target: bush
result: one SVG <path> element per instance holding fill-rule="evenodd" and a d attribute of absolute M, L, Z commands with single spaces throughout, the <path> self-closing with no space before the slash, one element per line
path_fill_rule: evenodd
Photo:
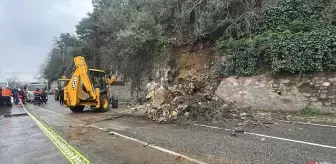
<path fill-rule="evenodd" d="M 254 33 L 251 37 L 242 39 L 228 38 L 224 37 L 217 41 L 217 48 L 220 54 L 226 56 L 226 60 L 222 67 L 222 75 L 226 76 L 235 75 L 240 76 L 253 75 L 267 71 L 274 72 L 283 72 L 300 73 L 326 71 L 336 71 L 336 26 L 330 24 L 320 15 L 323 10 L 323 6 L 317 3 L 326 0 L 313 0 L 308 2 L 308 0 L 288 0 L 282 1 L 276 6 L 268 8 L 265 12 L 259 24 L 255 29 L 263 29 Z"/>
<path fill-rule="evenodd" d="M 300 112 L 301 115 L 311 116 L 320 115 L 322 114 L 321 110 L 315 108 L 309 107 L 307 107 L 300 110 Z"/>

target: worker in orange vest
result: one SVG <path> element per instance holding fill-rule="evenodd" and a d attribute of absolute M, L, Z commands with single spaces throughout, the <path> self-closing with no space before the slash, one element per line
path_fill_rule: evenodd
<path fill-rule="evenodd" d="M 6 87 L 6 88 L 2 90 L 2 99 L 4 104 L 8 106 L 11 106 L 12 105 L 11 100 L 12 93 L 10 89 L 8 88 L 10 87 Z"/>

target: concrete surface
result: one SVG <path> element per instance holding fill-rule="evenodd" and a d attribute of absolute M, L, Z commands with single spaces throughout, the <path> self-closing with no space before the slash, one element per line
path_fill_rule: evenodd
<path fill-rule="evenodd" d="M 26 114 L 25 110 L 22 108 L 18 107 L 13 104 L 13 107 L 9 108 L 11 107 L 1 107 L 0 110 L 0 117 L 4 117 L 4 116 L 6 117 L 18 115 Z"/>
<path fill-rule="evenodd" d="M 35 114 L 39 115 L 91 159 L 97 163 L 188 163 L 191 161 L 181 160 L 176 156 L 154 149 L 150 148 L 128 139 L 106 133 L 89 127 L 93 124 L 99 127 L 105 128 L 109 131 L 117 132 L 124 135 L 170 150 L 207 163 L 270 163 L 274 164 L 279 163 L 298 164 L 310 161 L 332 163 L 336 163 L 336 137 L 336 128 L 278 122 L 278 124 L 250 127 L 244 130 L 248 132 L 272 136 L 275 138 L 269 138 L 246 134 L 237 134 L 237 136 L 231 136 L 231 132 L 223 130 L 191 125 L 167 124 L 158 124 L 146 119 L 120 115 L 124 109 L 113 109 L 105 113 L 99 113 L 88 110 L 82 113 L 71 113 L 70 110 L 49 99 L 51 101 L 42 108 L 36 107 L 29 105 L 29 107 Z M 330 147 L 317 146 L 306 144 L 305 142 L 325 145 Z M 289 140 L 282 140 L 277 139 L 274 137 L 281 137 Z M 295 140 L 303 143 L 289 141 Z"/>
<path fill-rule="evenodd" d="M 38 115 L 51 126 L 70 143 L 76 147 L 90 160 L 94 163 L 101 164 L 150 164 L 167 163 L 186 164 L 193 163 L 178 156 L 165 153 L 134 141 L 113 135 L 94 128 L 90 128 L 85 122 L 72 118 L 73 114 L 65 115 L 58 113 L 53 113 L 44 109 L 36 107 L 32 105 L 26 105 L 35 115 Z M 99 113 L 91 112 L 85 112 L 80 116 L 87 117 L 90 113 L 90 117 L 94 117 L 94 115 Z M 49 106 L 52 105 L 56 105 L 50 102 Z"/>
<path fill-rule="evenodd" d="M 3 115 L 8 115 L 23 114 L 25 113 L 24 109 L 14 106 L 11 108 L 0 108 L 0 164 L 49 164 L 53 163 L 58 164 L 64 164 L 68 163 L 64 156 L 59 152 L 57 147 L 50 141 L 34 122 L 30 119 L 28 115 L 23 115 L 16 117 L 8 117 L 4 118 Z"/>

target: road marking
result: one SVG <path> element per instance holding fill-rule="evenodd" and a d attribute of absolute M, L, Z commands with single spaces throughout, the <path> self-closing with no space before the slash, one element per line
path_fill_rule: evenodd
<path fill-rule="evenodd" d="M 92 164 L 85 156 L 80 153 L 77 149 L 72 146 L 67 142 L 60 136 L 59 136 L 55 130 L 54 130 L 44 122 L 36 117 L 23 105 L 23 107 L 32 120 L 35 122 L 49 139 L 50 140 L 56 145 L 61 152 L 68 160 L 71 164 Z"/>
<path fill-rule="evenodd" d="M 34 106 L 41 109 L 45 110 L 52 113 L 57 113 L 55 112 L 45 108 L 40 107 L 36 105 L 32 105 Z"/>
<path fill-rule="evenodd" d="M 185 159 L 198 164 L 208 164 L 204 162 L 198 160 L 184 155 L 167 149 L 158 146 L 152 145 L 149 144 L 149 143 L 139 140 L 135 138 L 130 137 L 116 132 L 110 131 L 108 132 L 113 134 L 124 138 L 127 139 L 137 142 L 143 145 L 145 145 L 152 148 L 156 149 L 163 152 L 177 156 L 179 156 Z M 95 125 L 91 125 L 89 126 L 103 131 L 107 131 L 103 128 L 99 127 Z M 83 121 L 73 118 L 72 118 L 73 120 L 83 122 Z M 47 110 L 49 110 L 41 107 L 40 107 L 36 106 L 39 108 Z M 56 113 L 64 116 L 66 115 L 58 113 Z"/>
<path fill-rule="evenodd" d="M 218 127 L 205 125 L 201 124 L 195 124 L 193 125 L 204 127 L 215 129 L 218 129 L 228 131 L 233 131 L 231 129 L 227 129 Z"/>
<path fill-rule="evenodd" d="M 206 163 L 190 157 L 184 155 L 167 149 L 151 144 L 137 139 L 112 131 L 109 130 L 109 133 L 112 134 L 122 137 L 126 139 L 128 139 L 132 141 L 137 142 L 141 144 L 158 150 L 172 155 L 179 156 L 185 159 L 198 164 L 206 164 Z M 103 131 L 107 131 L 103 128 L 99 127 L 95 125 L 91 125 L 91 127 L 96 128 Z"/>
<path fill-rule="evenodd" d="M 294 123 L 308 125 L 318 126 L 327 127 L 336 128 L 336 126 L 331 125 L 319 124 L 312 123 L 308 122 L 301 122 L 287 121 L 282 121 L 280 122 L 290 123 Z"/>
<path fill-rule="evenodd" d="M 321 147 L 325 148 L 336 149 L 336 147 L 332 146 L 319 144 L 308 142 L 296 140 L 289 139 L 285 138 L 270 136 L 262 134 L 252 133 L 248 132 L 244 132 L 244 134 L 246 134 L 258 136 L 262 137 L 275 139 L 280 140 L 291 142 L 304 144 L 308 145 Z M 194 124 L 195 126 L 208 127 L 206 128 L 218 129 L 227 131 L 231 131 L 232 132 L 233 130 L 223 128 L 212 126 L 205 125 L 199 124 Z"/>

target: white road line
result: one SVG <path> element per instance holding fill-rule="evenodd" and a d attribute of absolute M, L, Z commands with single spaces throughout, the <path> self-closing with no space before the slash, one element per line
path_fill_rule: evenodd
<path fill-rule="evenodd" d="M 244 134 L 246 134 L 258 136 L 262 137 L 275 139 L 280 140 L 291 142 L 304 144 L 309 145 L 321 147 L 325 148 L 336 149 L 336 147 L 332 146 L 319 144 L 308 142 L 296 140 L 289 139 L 285 138 L 270 136 L 262 134 L 252 133 L 248 132 L 244 132 Z M 205 125 L 199 124 L 194 124 L 195 126 L 208 127 L 206 128 L 218 129 L 227 131 L 231 131 L 233 130 L 218 127 Z"/>
<path fill-rule="evenodd" d="M 190 157 L 184 155 L 167 149 L 157 146 L 153 145 L 143 141 L 139 140 L 138 139 L 127 136 L 124 135 L 113 131 L 109 131 L 110 134 L 113 134 L 135 142 L 137 142 L 141 144 L 158 150 L 172 155 L 179 156 L 185 159 L 198 164 L 206 164 L 206 163 Z M 91 127 L 96 128 L 100 130 L 105 131 L 105 129 L 94 125 L 91 125 Z"/>
<path fill-rule="evenodd" d="M 205 125 L 201 124 L 195 124 L 193 125 L 204 127 L 215 129 L 218 129 L 228 131 L 233 131 L 231 129 L 227 129 L 218 127 Z"/>
<path fill-rule="evenodd" d="M 41 109 L 45 110 L 52 113 L 57 113 L 48 109 L 44 108 L 34 105 L 32 106 L 34 106 Z"/>
<path fill-rule="evenodd" d="M 302 122 L 288 121 L 282 121 L 280 122 L 290 123 L 294 123 L 308 125 L 318 126 L 327 127 L 336 128 L 336 126 L 330 125 L 320 124 L 316 124 L 308 122 Z"/>
<path fill-rule="evenodd" d="M 177 156 L 179 156 L 185 159 L 198 164 L 208 164 L 204 162 L 198 160 L 184 155 L 161 147 L 153 145 L 150 145 L 150 144 L 143 141 L 139 140 L 135 138 L 129 137 L 119 133 L 111 131 L 108 132 L 113 134 L 124 138 L 127 139 L 137 142 L 143 145 L 145 145 L 152 148 L 156 149 L 163 152 Z M 91 127 L 96 128 L 100 130 L 105 131 L 105 129 L 94 125 L 91 125 Z M 56 112 L 40 107 L 37 106 L 37 107 L 51 112 L 56 113 Z M 74 120 L 79 121 L 81 120 L 79 120 L 72 118 Z M 62 113 L 61 115 L 63 115 Z"/>

